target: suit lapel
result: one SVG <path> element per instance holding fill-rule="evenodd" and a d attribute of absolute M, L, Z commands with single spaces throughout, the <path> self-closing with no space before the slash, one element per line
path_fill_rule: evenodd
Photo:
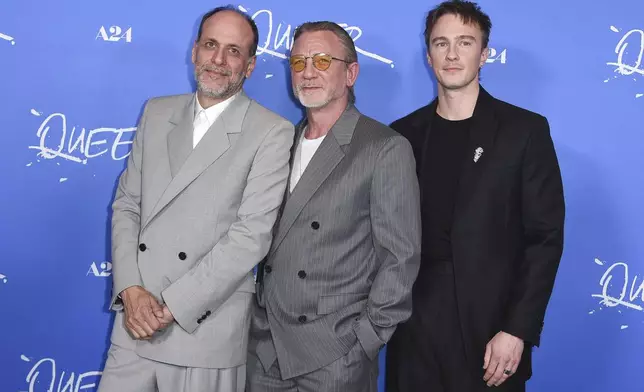
<path fill-rule="evenodd" d="M 276 219 L 276 223 L 280 221 L 284 211 L 285 205 L 287 201 L 290 197 L 291 191 L 290 193 L 291 177 L 296 151 L 298 144 L 299 139 L 302 132 L 304 128 L 304 123 L 303 121 L 295 126 L 294 139 L 293 143 L 290 150 L 289 165 L 289 174 L 285 191 L 284 196 L 280 205 Z M 273 237 L 276 235 L 278 227 L 277 224 L 273 226 Z"/>
<path fill-rule="evenodd" d="M 189 104 L 184 108 L 181 119 L 175 119 L 177 125 L 168 135 L 168 154 L 173 178 L 154 208 L 146 222 L 146 227 L 157 214 L 177 196 L 205 170 L 230 148 L 229 134 L 240 133 L 246 112 L 250 104 L 250 100 L 242 91 L 221 114 L 208 130 L 196 148 L 192 149 L 192 124 L 194 116 L 193 106 Z"/>
<path fill-rule="evenodd" d="M 494 109 L 492 105 L 493 98 L 481 86 L 472 119 L 468 144 L 459 180 L 458 191 L 455 211 L 460 211 L 464 209 L 473 195 L 475 194 L 484 170 L 493 153 L 493 148 L 498 127 L 498 123 L 494 114 Z"/>
<path fill-rule="evenodd" d="M 428 153 L 429 145 L 429 137 L 436 112 L 438 101 L 436 97 L 427 107 L 427 112 L 425 116 L 420 116 L 419 118 L 424 120 L 416 124 L 414 124 L 416 128 L 421 135 L 420 139 L 422 144 L 422 151 L 420 155 L 421 159 L 417 164 L 417 171 L 420 187 L 420 198 L 421 204 L 423 200 L 425 187 L 423 186 L 425 178 L 424 176 L 426 171 L 424 165 Z"/>
<path fill-rule="evenodd" d="M 304 207 L 326 179 L 345 156 L 343 146 L 350 143 L 354 131 L 361 114 L 350 103 L 331 129 L 315 153 L 292 192 L 285 203 L 271 253 L 277 249 Z M 300 133 L 305 127 L 305 120 L 300 124 Z"/>
<path fill-rule="evenodd" d="M 194 93 L 192 97 L 189 101 L 182 109 L 175 112 L 169 122 L 175 126 L 167 137 L 167 143 L 168 155 L 172 177 L 174 178 L 177 174 L 187 158 L 193 152 L 193 125 L 195 98 Z"/>
<path fill-rule="evenodd" d="M 306 121 L 305 119 L 298 123 L 295 128 L 294 139 L 290 152 L 289 167 L 289 175 L 284 203 L 290 198 L 291 192 L 291 177 L 294 166 L 294 161 L 297 153 L 297 149 L 303 133 L 306 126 Z"/>

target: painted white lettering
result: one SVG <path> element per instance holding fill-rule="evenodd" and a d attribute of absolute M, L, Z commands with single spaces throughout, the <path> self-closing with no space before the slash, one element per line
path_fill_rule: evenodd
<path fill-rule="evenodd" d="M 83 164 L 87 164 L 88 160 L 98 157 L 109 152 L 113 160 L 121 160 L 130 155 L 130 148 L 123 148 L 117 153 L 120 146 L 129 146 L 133 141 L 123 139 L 125 134 L 134 132 L 137 127 L 123 128 L 99 128 L 88 130 L 84 128 L 73 127 L 69 133 L 67 129 L 67 117 L 61 113 L 52 113 L 40 125 L 36 134 L 39 139 L 39 145 L 28 146 L 29 149 L 35 149 L 39 151 L 38 156 L 47 159 L 61 158 L 65 160 Z M 32 110 L 33 115 L 39 116 L 38 111 Z"/>
<path fill-rule="evenodd" d="M 55 359 L 51 358 L 44 358 L 35 363 L 29 372 L 26 378 L 29 387 L 28 392 L 37 392 L 41 391 L 54 392 L 78 392 L 85 389 L 96 387 L 98 383 L 98 379 L 90 380 L 90 377 L 97 377 L 102 375 L 102 371 L 91 371 L 80 374 L 76 378 L 76 373 L 72 372 L 66 375 L 66 371 L 62 371 L 58 378 Z M 31 360 L 22 354 L 21 359 L 26 362 L 31 362 Z"/>
<path fill-rule="evenodd" d="M 638 275 L 633 276 L 632 280 L 629 279 L 629 268 L 627 264 L 623 262 L 617 262 L 608 267 L 600 279 L 599 284 L 602 288 L 601 294 L 593 294 L 592 297 L 601 298 L 600 304 L 609 307 L 623 306 L 635 310 L 644 311 L 644 279 L 637 286 Z M 597 264 L 604 265 L 603 261 L 595 260 Z M 617 288 L 612 288 L 614 284 Z"/>
<path fill-rule="evenodd" d="M 617 44 L 614 51 L 617 56 L 617 60 L 613 62 L 607 62 L 607 65 L 616 66 L 615 71 L 623 75 L 630 75 L 634 73 L 644 75 L 644 69 L 641 68 L 643 55 L 644 55 L 644 30 L 638 29 L 632 29 L 624 34 Z M 624 58 L 627 53 L 635 53 L 632 63 L 629 64 L 629 60 Z M 618 32 L 619 30 L 611 26 L 611 31 Z"/>
<path fill-rule="evenodd" d="M 273 12 L 268 9 L 261 9 L 252 13 L 251 17 L 258 26 L 260 33 L 264 32 L 265 36 L 259 38 L 258 55 L 264 54 L 283 59 L 287 58 L 286 52 L 292 47 L 294 29 L 291 24 L 284 25 L 280 22 L 274 31 L 274 25 Z M 364 50 L 356 45 L 356 51 L 365 56 L 390 65 L 393 69 L 394 66 L 393 61 L 383 56 Z M 346 30 L 356 43 L 362 34 L 362 29 L 357 26 L 351 26 L 346 23 L 337 23 Z M 250 13 L 244 6 L 237 6 L 243 12 Z"/>
<path fill-rule="evenodd" d="M 15 42 L 14 37 L 1 33 L 0 34 L 0 39 L 7 41 L 11 43 L 11 45 L 15 45 Z"/>

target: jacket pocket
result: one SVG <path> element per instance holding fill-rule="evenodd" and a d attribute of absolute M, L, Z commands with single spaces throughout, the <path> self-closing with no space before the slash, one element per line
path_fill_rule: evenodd
<path fill-rule="evenodd" d="M 350 293 L 346 294 L 342 294 L 324 295 L 319 297 L 318 301 L 317 314 L 322 315 L 331 314 L 349 306 L 354 305 L 361 302 L 365 303 L 368 297 L 368 293 Z"/>

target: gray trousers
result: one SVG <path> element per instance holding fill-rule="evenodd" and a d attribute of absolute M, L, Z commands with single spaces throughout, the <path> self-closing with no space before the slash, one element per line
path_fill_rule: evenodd
<path fill-rule="evenodd" d="M 378 364 L 378 359 L 371 361 L 364 352 L 358 341 L 345 356 L 322 368 L 306 374 L 287 380 L 281 378 L 278 361 L 274 362 L 271 368 L 266 373 L 256 354 L 252 351 L 248 353 L 246 387 L 246 392 L 377 392 Z"/>
<path fill-rule="evenodd" d="M 192 368 L 173 365 L 152 360 L 138 356 L 134 351 L 112 344 L 109 349 L 107 362 L 104 368 L 97 392 L 244 392 L 245 370 L 246 365 L 225 369 Z"/>

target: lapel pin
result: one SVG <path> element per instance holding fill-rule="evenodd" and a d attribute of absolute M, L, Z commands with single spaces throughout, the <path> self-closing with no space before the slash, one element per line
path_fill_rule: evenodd
<path fill-rule="evenodd" d="M 475 149 L 475 152 L 473 160 L 476 163 L 479 159 L 484 151 L 482 147 L 479 147 Z"/>

